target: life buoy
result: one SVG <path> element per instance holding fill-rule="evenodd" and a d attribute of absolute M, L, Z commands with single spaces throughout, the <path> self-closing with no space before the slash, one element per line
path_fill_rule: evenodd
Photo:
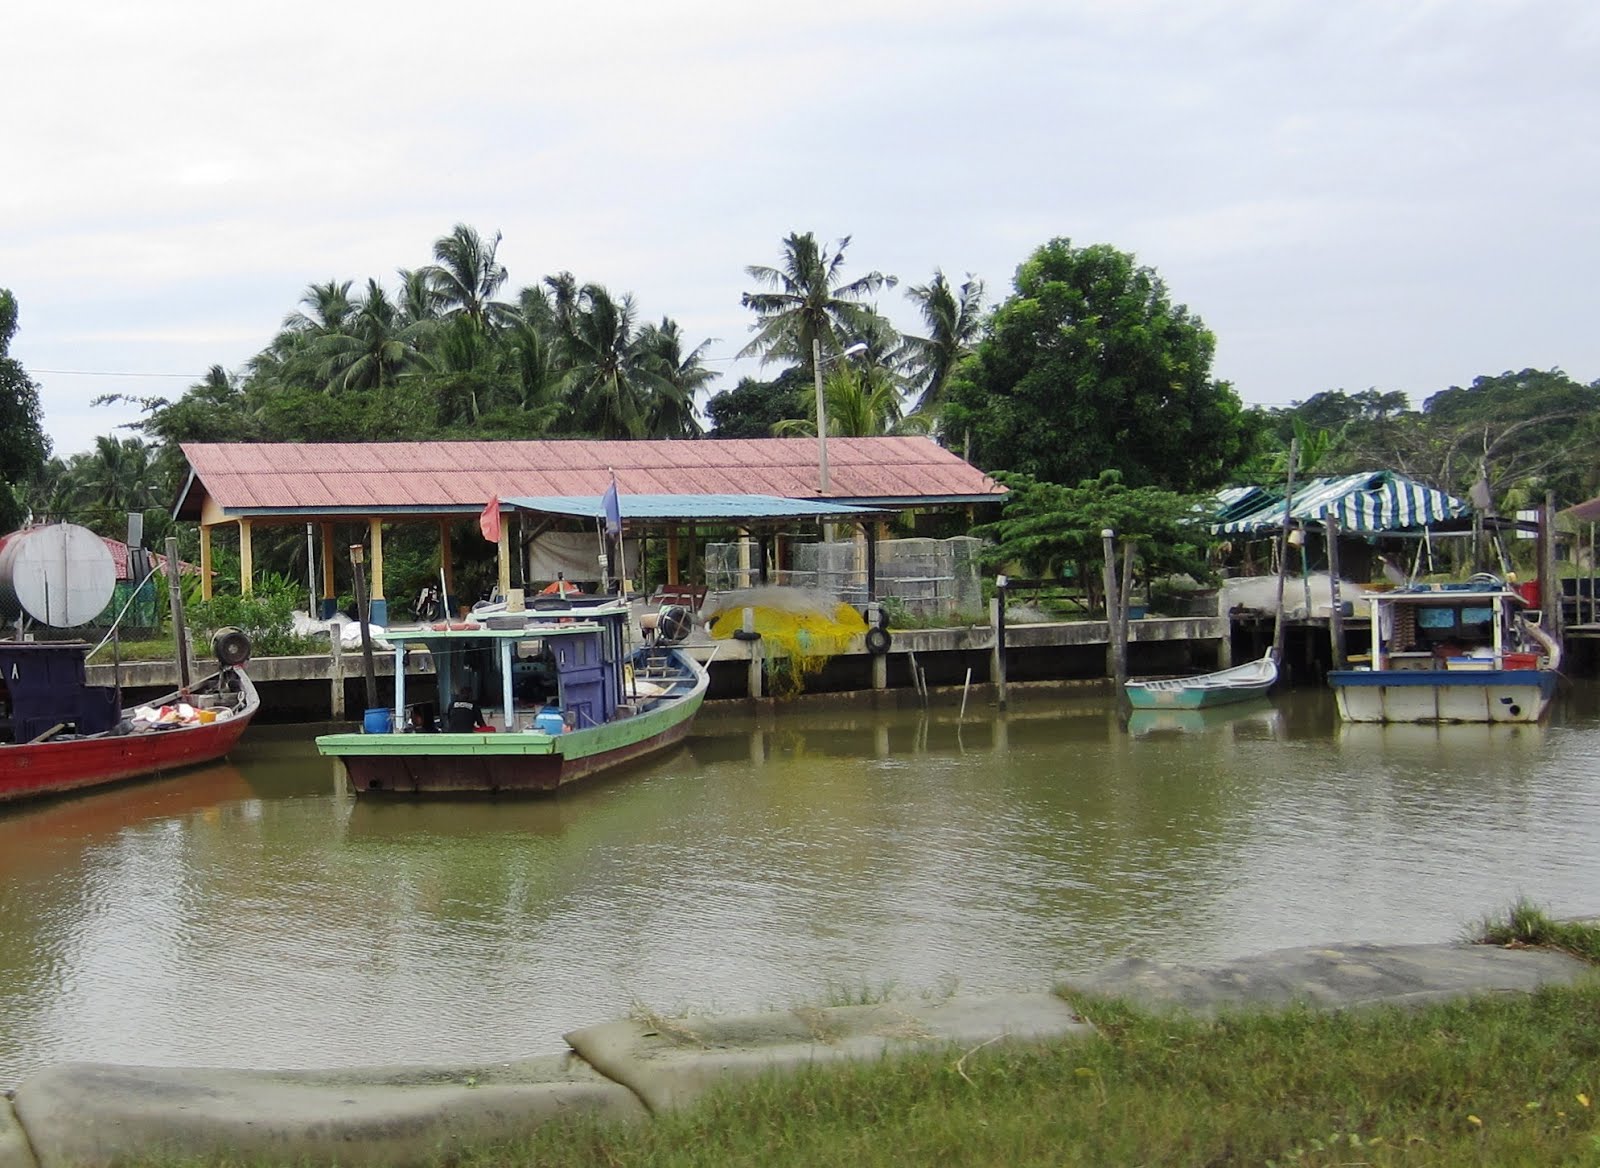
<path fill-rule="evenodd" d="M 891 642 L 891 636 L 887 629 L 880 627 L 869 628 L 865 636 L 865 645 L 868 652 L 873 655 L 882 655 L 888 652 Z"/>

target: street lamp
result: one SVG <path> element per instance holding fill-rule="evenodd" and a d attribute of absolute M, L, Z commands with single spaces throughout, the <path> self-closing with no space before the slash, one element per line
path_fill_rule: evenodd
<path fill-rule="evenodd" d="M 826 444 L 826 417 L 822 370 L 824 362 L 821 352 L 820 338 L 814 336 L 812 347 L 817 419 L 817 429 L 820 481 L 819 494 L 825 495 L 829 493 L 830 483 Z M 827 358 L 831 361 L 850 357 L 866 351 L 869 346 L 863 342 L 855 342 L 835 357 Z"/>

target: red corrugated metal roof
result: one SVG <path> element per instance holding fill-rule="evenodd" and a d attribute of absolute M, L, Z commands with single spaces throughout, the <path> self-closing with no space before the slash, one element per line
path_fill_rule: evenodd
<path fill-rule="evenodd" d="M 754 494 L 819 499 L 818 449 L 814 439 L 775 439 L 623 441 L 552 440 L 548 441 L 281 444 L 187 443 L 181 446 L 194 475 L 178 506 L 179 517 L 197 518 L 202 497 L 207 494 L 225 511 L 444 508 L 476 509 L 494 496 L 600 495 L 609 485 L 613 471 L 621 491 L 644 494 Z M 1004 488 L 955 454 L 920 436 L 877 438 L 829 438 L 830 499 L 901 503 L 983 501 L 1003 496 Z"/>

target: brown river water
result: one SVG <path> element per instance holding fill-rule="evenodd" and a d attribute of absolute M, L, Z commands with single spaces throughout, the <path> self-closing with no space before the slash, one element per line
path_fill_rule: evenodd
<path fill-rule="evenodd" d="M 1103 696 L 1019 696 L 1003 717 L 990 707 L 895 711 L 789 706 L 765 717 L 707 708 L 686 745 L 660 760 L 549 800 L 451 803 L 357 803 L 303 730 L 255 728 L 228 764 L 57 802 L 0 811 L 0 1088 L 61 1060 L 257 1068 L 494 1061 L 559 1050 L 563 1031 L 643 1009 L 745 1011 L 893 991 L 907 995 L 1035 989 L 1126 955 L 1195 962 L 1330 940 L 1447 941 L 1522 895 L 1561 915 L 1600 911 L 1600 687 L 1576 684 L 1544 727 L 1340 727 L 1327 693 L 1297 690 L 1264 704 L 1122 724 Z"/>

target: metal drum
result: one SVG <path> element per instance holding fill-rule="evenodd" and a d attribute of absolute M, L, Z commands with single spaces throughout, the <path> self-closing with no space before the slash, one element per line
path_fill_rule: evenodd
<path fill-rule="evenodd" d="M 102 614 L 112 599 L 117 577 L 114 559 L 104 540 L 90 530 L 71 523 L 23 529 L 0 539 L 0 619 L 11 622 L 24 615 L 51 627 L 71 627 L 86 624 Z"/>

